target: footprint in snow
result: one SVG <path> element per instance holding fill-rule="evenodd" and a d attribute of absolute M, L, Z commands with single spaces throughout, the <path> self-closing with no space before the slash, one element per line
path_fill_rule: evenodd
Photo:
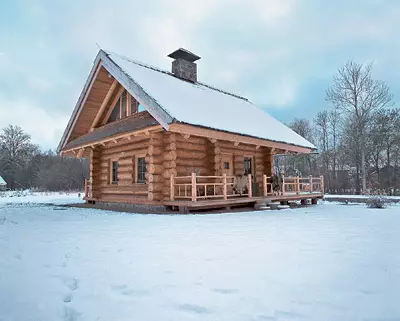
<path fill-rule="evenodd" d="M 213 289 L 213 291 L 218 293 L 225 294 L 231 294 L 236 293 L 239 291 L 235 289 L 218 288 L 215 289 Z"/>
<path fill-rule="evenodd" d="M 80 314 L 74 309 L 70 307 L 64 307 L 64 318 L 63 316 L 64 321 L 75 321 L 79 320 Z"/>
<path fill-rule="evenodd" d="M 64 284 L 72 291 L 74 291 L 78 289 L 79 287 L 79 280 L 75 278 L 69 278 L 64 280 Z"/>
<path fill-rule="evenodd" d="M 182 311 L 194 313 L 199 314 L 205 314 L 212 313 L 205 307 L 192 304 L 181 304 L 183 305 L 178 305 L 178 309 Z"/>
<path fill-rule="evenodd" d="M 71 293 L 67 294 L 63 297 L 63 302 L 68 303 L 70 303 L 72 301 L 73 297 Z"/>

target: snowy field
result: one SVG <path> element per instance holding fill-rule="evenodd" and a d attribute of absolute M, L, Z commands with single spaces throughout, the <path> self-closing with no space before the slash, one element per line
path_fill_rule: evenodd
<path fill-rule="evenodd" d="M 203 215 L 135 215 L 86 209 L 70 208 L 41 204 L 59 202 L 61 196 L 51 195 L 24 202 L 0 200 L 0 321 L 46 321 L 105 320 L 110 321 L 129 320 L 148 321 L 163 320 L 244 320 L 249 321 L 280 320 L 356 321 L 400 320 L 400 205 L 381 210 L 368 209 L 362 205 L 340 205 L 330 203 L 311 207 L 278 211 Z M 66 201 L 76 201 L 77 195 L 61 197 Z"/>

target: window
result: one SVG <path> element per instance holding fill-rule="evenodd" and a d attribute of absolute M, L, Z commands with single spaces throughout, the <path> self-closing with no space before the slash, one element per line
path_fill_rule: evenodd
<path fill-rule="evenodd" d="M 124 91 L 121 96 L 120 101 L 120 110 L 121 110 L 120 114 L 120 118 L 123 118 L 127 116 L 127 93 L 128 92 Z"/>
<path fill-rule="evenodd" d="M 132 96 L 125 90 L 124 90 L 117 100 L 109 117 L 108 118 L 106 123 L 110 123 L 123 118 L 139 112 L 145 111 L 146 110 L 144 106 L 142 105 Z"/>
<path fill-rule="evenodd" d="M 119 165 L 118 161 L 112 161 L 111 164 L 111 184 L 118 184 L 118 169 Z"/>
<path fill-rule="evenodd" d="M 146 183 L 146 179 L 145 175 L 147 170 L 146 169 L 146 164 L 145 157 L 139 157 L 139 155 L 136 159 L 136 182 L 139 183 Z"/>
<path fill-rule="evenodd" d="M 245 157 L 244 160 L 244 173 L 245 177 L 247 175 L 252 174 L 252 158 L 250 157 Z"/>
<path fill-rule="evenodd" d="M 224 162 L 223 167 L 225 169 L 230 169 L 230 167 L 229 164 L 230 166 L 229 162 Z"/>

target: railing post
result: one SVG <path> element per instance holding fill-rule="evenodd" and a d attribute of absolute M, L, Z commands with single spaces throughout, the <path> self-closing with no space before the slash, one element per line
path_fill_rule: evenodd
<path fill-rule="evenodd" d="M 248 174 L 248 197 L 251 198 L 252 196 L 252 178 L 251 174 Z"/>
<path fill-rule="evenodd" d="M 263 178 L 263 195 L 266 196 L 267 196 L 268 192 L 267 187 L 267 177 L 264 173 Z"/>
<path fill-rule="evenodd" d="M 223 175 L 223 197 L 225 201 L 227 198 L 227 176 L 225 172 Z"/>
<path fill-rule="evenodd" d="M 321 186 L 321 192 L 324 193 L 324 176 L 322 175 L 320 176 Z"/>
<path fill-rule="evenodd" d="M 170 176 L 170 200 L 173 201 L 174 199 L 174 176 L 172 173 Z"/>
<path fill-rule="evenodd" d="M 87 189 L 88 185 L 87 182 L 88 184 L 88 182 L 85 178 L 84 181 L 84 196 L 87 197 L 88 197 L 88 187 Z"/>
<path fill-rule="evenodd" d="M 281 190 L 281 194 L 284 195 L 285 189 L 285 177 L 286 176 L 282 175 L 282 183 Z"/>
<path fill-rule="evenodd" d="M 300 193 L 300 179 L 298 175 L 296 178 L 296 194 L 299 195 Z"/>
<path fill-rule="evenodd" d="M 310 193 L 313 193 L 313 179 L 311 174 L 309 177 L 310 189 Z"/>
<path fill-rule="evenodd" d="M 191 180 L 192 196 L 192 201 L 195 202 L 197 201 L 197 193 L 196 174 L 194 171 L 191 175 Z"/>

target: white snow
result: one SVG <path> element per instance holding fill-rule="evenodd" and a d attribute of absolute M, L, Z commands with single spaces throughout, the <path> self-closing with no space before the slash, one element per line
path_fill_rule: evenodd
<path fill-rule="evenodd" d="M 144 67 L 122 56 L 112 53 L 108 53 L 110 58 L 129 76 L 144 89 L 146 93 L 156 100 L 162 108 L 179 121 L 195 125 L 199 125 L 216 129 L 253 136 L 265 139 L 307 147 L 315 148 L 315 146 L 283 124 L 250 102 L 209 88 L 200 84 L 192 84 L 162 72 Z"/>
<path fill-rule="evenodd" d="M 1 175 L 0 177 L 0 185 L 7 185 L 7 184 Z"/>
<path fill-rule="evenodd" d="M 398 297 L 400 286 L 400 255 L 398 249 L 400 242 L 400 207 L 393 206 L 382 210 L 374 210 L 358 205 L 349 206 L 326 204 L 294 210 L 202 215 L 135 215 L 95 210 L 49 206 L 38 203 L 22 205 L 2 203 L 0 209 L 0 320 L 14 321 L 95 320 L 229 320 L 342 320 L 398 320 L 400 316 Z"/>
<path fill-rule="evenodd" d="M 0 192 L 0 210 L 2 205 L 23 204 L 29 203 L 40 204 L 66 204 L 83 203 L 83 193 L 67 192 L 32 192 L 28 190 L 23 191 L 14 191 Z"/>
<path fill-rule="evenodd" d="M 325 199 L 334 198 L 353 199 L 367 199 L 375 196 L 372 195 L 354 195 L 342 194 L 344 195 L 338 194 L 339 195 L 333 194 L 325 194 L 324 197 Z M 400 200 L 400 196 L 393 196 L 379 195 L 379 197 L 395 200 Z"/>

